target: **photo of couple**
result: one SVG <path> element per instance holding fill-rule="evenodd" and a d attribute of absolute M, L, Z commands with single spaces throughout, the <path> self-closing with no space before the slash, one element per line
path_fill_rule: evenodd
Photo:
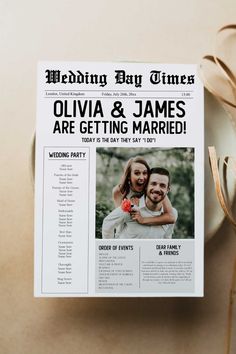
<path fill-rule="evenodd" d="M 97 193 L 96 216 L 96 237 L 106 239 L 161 239 L 184 238 L 194 238 L 194 224 L 193 220 L 194 202 L 193 166 L 194 154 L 193 149 L 181 148 L 170 149 L 120 148 L 102 148 L 97 150 Z M 179 182 L 174 179 L 181 170 L 181 164 L 183 174 L 191 178 L 191 183 L 183 186 L 179 186 Z M 110 202 L 104 202 L 104 191 L 107 190 L 100 182 L 105 179 L 106 181 L 106 186 L 111 185 L 110 194 Z M 182 195 L 182 204 L 178 199 L 182 187 L 187 190 L 189 195 Z M 189 220 L 183 224 L 181 221 L 181 216 L 182 210 Z M 172 179 L 173 181 L 173 190 L 174 198 L 168 196 L 172 189 Z M 189 199 L 188 204 L 183 208 L 183 199 Z M 187 227 L 190 220 L 191 226 L 184 232 L 180 230 Z M 124 168 L 119 173 L 118 169 L 120 164 Z M 101 172 L 103 171 L 102 177 L 100 174 L 100 168 L 104 165 Z M 188 207 L 191 213 L 185 212 Z M 179 219 L 182 224 L 178 227 Z M 130 158 L 124 161 L 125 156 Z M 111 174 L 111 166 L 114 170 Z M 177 179 L 181 180 L 183 176 L 181 176 Z M 175 200 L 179 202 L 175 205 Z"/>

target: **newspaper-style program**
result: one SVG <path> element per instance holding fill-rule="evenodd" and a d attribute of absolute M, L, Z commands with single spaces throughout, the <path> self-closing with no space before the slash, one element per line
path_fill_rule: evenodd
<path fill-rule="evenodd" d="M 50 297 L 78 297 L 82 296 L 125 297 L 203 296 L 204 195 L 204 128 L 203 87 L 198 77 L 196 65 L 145 63 L 63 62 L 41 62 L 38 66 L 36 144 L 35 202 L 35 296 Z"/>

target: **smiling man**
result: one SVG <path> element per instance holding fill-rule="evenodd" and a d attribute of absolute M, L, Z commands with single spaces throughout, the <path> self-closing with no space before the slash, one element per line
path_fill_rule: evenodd
<path fill-rule="evenodd" d="M 170 176 L 168 170 L 157 167 L 152 169 L 151 170 L 144 201 L 140 200 L 139 209 L 133 208 L 130 213 L 123 211 L 121 207 L 119 207 L 114 210 L 104 219 L 103 223 L 102 232 L 103 238 L 129 239 L 136 238 L 149 239 L 172 238 L 174 227 L 177 217 L 177 212 L 173 207 L 174 222 L 173 224 L 159 225 L 155 225 L 152 221 L 153 217 L 163 214 L 163 207 L 162 203 L 170 189 Z M 145 225 L 142 222 L 142 218 L 146 219 Z M 116 228 L 119 230 L 116 234 Z"/>

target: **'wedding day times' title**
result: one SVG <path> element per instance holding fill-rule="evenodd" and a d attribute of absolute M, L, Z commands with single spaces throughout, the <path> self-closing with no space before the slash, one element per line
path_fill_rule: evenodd
<path fill-rule="evenodd" d="M 185 118 L 186 114 L 186 97 L 172 97 L 165 99 L 146 96 L 144 95 L 140 96 L 143 80 L 143 75 L 139 74 L 129 74 L 122 70 L 115 70 L 112 84 L 118 85 L 117 89 L 119 93 L 116 94 L 116 89 L 100 91 L 102 97 L 81 97 L 75 100 L 76 92 L 72 95 L 68 88 L 68 92 L 60 95 L 69 96 L 70 99 L 64 98 L 55 99 L 52 108 L 52 112 L 54 120 L 53 127 L 53 134 L 76 134 L 77 132 L 81 134 L 91 135 L 140 134 L 157 135 L 172 134 L 186 134 L 187 126 Z M 78 70 L 74 72 L 70 70 L 66 73 L 63 73 L 59 70 L 45 70 L 46 84 L 50 84 L 50 88 L 56 84 L 75 84 L 78 91 L 81 89 L 76 85 L 90 85 L 87 87 L 91 90 L 94 85 L 103 88 L 108 84 L 108 75 L 104 74 L 94 74 L 87 71 L 83 73 Z M 178 75 L 168 74 L 159 70 L 151 70 L 149 76 L 149 82 L 153 85 L 172 85 L 188 87 L 195 84 L 195 75 Z M 133 86 L 136 90 L 131 92 L 128 90 Z M 53 91 L 46 93 L 53 96 Z M 183 96 L 190 96 L 186 91 Z M 111 98 L 107 104 L 106 98 Z M 120 89 L 125 90 L 121 94 Z"/>

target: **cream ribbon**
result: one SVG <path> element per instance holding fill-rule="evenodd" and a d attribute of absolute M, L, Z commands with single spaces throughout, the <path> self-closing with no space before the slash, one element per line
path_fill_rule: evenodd
<path fill-rule="evenodd" d="M 236 108 L 236 78 L 234 74 L 228 65 L 224 61 L 220 59 L 217 53 L 218 49 L 218 38 L 221 33 L 231 31 L 236 32 L 236 24 L 231 24 L 220 28 L 217 34 L 216 38 L 215 51 L 214 55 L 207 55 L 203 57 L 203 61 L 200 65 L 200 75 L 203 81 L 205 87 L 223 104 L 229 105 L 231 107 Z M 216 154 L 215 147 L 209 147 L 210 164 L 213 176 L 217 197 L 224 212 L 227 218 L 231 223 L 236 228 L 236 222 L 231 214 L 227 205 L 221 185 Z M 220 93 L 218 91 L 217 87 L 214 87 L 210 81 L 207 78 L 203 63 L 204 60 L 210 61 L 211 63 L 215 64 L 218 70 L 221 75 L 227 82 L 231 89 L 233 93 L 234 100 L 226 98 Z M 233 121 L 234 127 L 235 125 L 235 121 Z M 233 118 L 230 116 L 231 120 Z"/>
<path fill-rule="evenodd" d="M 221 103 L 229 106 L 236 109 L 236 78 L 233 72 L 227 64 L 222 60 L 221 60 L 217 54 L 218 46 L 218 38 L 220 34 L 225 33 L 232 31 L 236 33 L 236 24 L 229 24 L 219 29 L 216 36 L 215 51 L 214 55 L 207 55 L 203 57 L 203 61 L 200 65 L 200 75 L 204 84 L 208 91 L 214 95 Z M 231 214 L 229 206 L 227 204 L 221 185 L 218 163 L 216 155 L 216 151 L 214 147 L 208 147 L 209 152 L 210 164 L 214 182 L 216 192 L 218 200 L 227 218 L 236 229 L 236 221 Z M 207 79 L 206 71 L 204 69 L 204 60 L 209 61 L 215 65 L 221 75 L 226 81 L 230 88 L 233 94 L 233 100 L 225 97 L 220 93 L 217 87 L 213 87 L 212 83 Z M 234 127 L 236 127 L 235 120 L 233 120 L 231 116 L 229 116 L 231 120 Z"/>
<path fill-rule="evenodd" d="M 236 108 L 236 78 L 234 74 L 228 65 L 222 60 L 217 56 L 217 41 L 219 34 L 230 30 L 236 31 L 236 24 L 230 24 L 219 29 L 216 36 L 215 53 L 212 55 L 207 55 L 203 57 L 203 60 L 201 64 L 200 65 L 200 75 L 203 81 L 204 85 L 208 90 L 210 92 L 221 102 L 222 102 L 234 108 Z M 219 94 L 216 88 L 212 86 L 212 85 L 207 78 L 203 67 L 204 66 L 203 62 L 205 60 L 209 61 L 215 64 L 219 70 L 219 71 L 227 81 L 231 88 L 235 99 L 234 101 L 227 99 L 221 94 Z"/>
<path fill-rule="evenodd" d="M 205 86 L 221 103 L 229 106 L 236 109 L 236 78 L 234 74 L 228 65 L 222 60 L 218 57 L 217 52 L 217 44 L 218 36 L 223 32 L 229 31 L 231 30 L 236 31 L 236 24 L 231 24 L 221 28 L 217 33 L 216 39 L 215 50 L 215 55 L 207 55 L 203 57 L 203 61 L 206 60 L 216 65 L 219 71 L 231 89 L 233 96 L 233 100 L 225 97 L 220 93 L 218 92 L 217 87 L 213 87 L 207 78 L 203 66 L 203 62 L 201 63 L 200 68 L 200 75 Z M 216 153 L 215 147 L 211 146 L 207 148 L 209 152 L 210 165 L 213 177 L 217 197 L 225 215 L 235 229 L 236 227 L 236 220 L 232 215 L 222 188 L 220 177 L 218 160 Z M 233 270 L 231 285 L 229 296 L 228 314 L 227 321 L 227 325 L 225 343 L 225 354 L 231 354 L 232 338 L 233 314 L 233 310 L 235 306 L 236 286 L 236 261 L 235 259 Z M 234 128 L 236 127 L 235 120 L 230 116 Z M 227 158 L 224 158 L 224 163 L 229 167 L 227 162 Z M 234 165 L 233 172 L 236 173 L 236 165 Z"/>
<path fill-rule="evenodd" d="M 230 209 L 226 201 L 221 184 L 220 176 L 219 172 L 218 163 L 218 159 L 217 159 L 215 147 L 212 146 L 208 147 L 208 148 L 210 163 L 210 165 L 213 177 L 217 197 L 222 208 L 227 218 L 236 229 L 236 222 L 231 213 L 229 210 Z"/>

